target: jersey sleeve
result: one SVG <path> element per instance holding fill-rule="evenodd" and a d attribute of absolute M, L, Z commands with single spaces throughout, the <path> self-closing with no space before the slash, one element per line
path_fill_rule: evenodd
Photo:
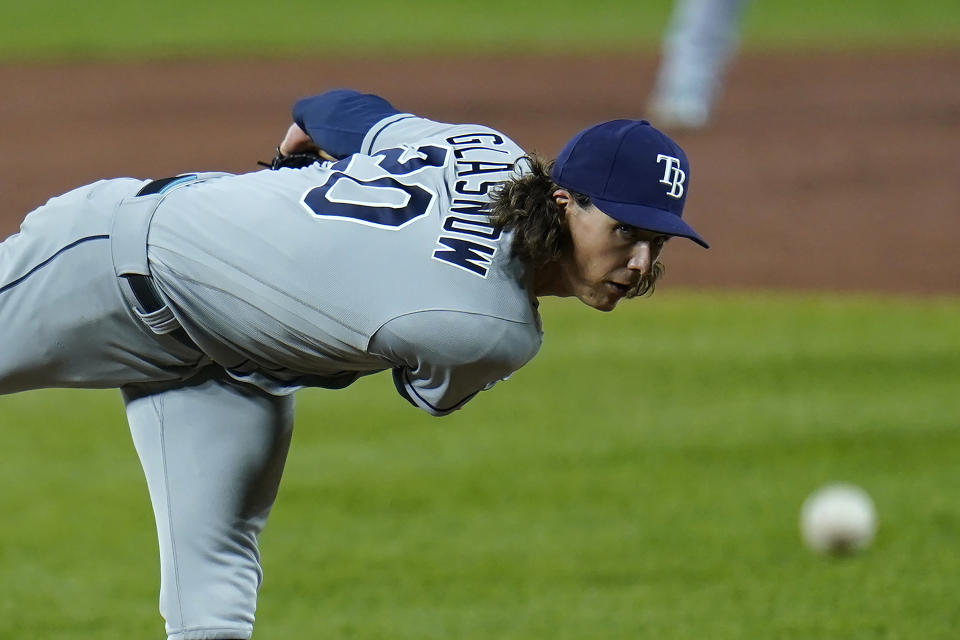
<path fill-rule="evenodd" d="M 384 119 L 399 113 L 388 101 L 378 96 L 347 89 L 338 89 L 302 99 L 295 103 L 293 110 L 293 119 L 311 138 L 318 146 L 338 159 L 359 152 L 365 136 L 372 126 Z"/>
<path fill-rule="evenodd" d="M 433 140 L 455 145 L 474 145 L 496 149 L 500 153 L 516 159 L 525 155 L 524 151 L 506 136 L 486 126 L 473 124 L 448 124 L 401 112 L 386 100 L 378 96 L 347 89 L 337 89 L 299 100 L 293 107 L 293 119 L 311 138 L 318 146 L 339 159 L 355 153 L 372 154 L 387 148 Z"/>
<path fill-rule="evenodd" d="M 397 112 L 373 124 L 365 135 L 359 151 L 365 154 L 374 154 L 381 150 L 406 144 L 434 141 L 452 145 L 463 145 L 495 149 L 509 161 L 524 156 L 525 152 L 514 142 L 499 132 L 487 126 L 475 124 L 449 124 L 435 121 L 408 113 Z"/>
<path fill-rule="evenodd" d="M 384 325 L 372 338 L 369 350 L 395 363 L 393 370 L 394 381 L 399 393 L 414 405 L 435 416 L 443 416 L 461 408 L 479 392 L 508 377 L 532 358 L 540 347 L 539 331 L 529 325 L 483 315 L 452 311 L 422 311 L 395 318 Z"/>

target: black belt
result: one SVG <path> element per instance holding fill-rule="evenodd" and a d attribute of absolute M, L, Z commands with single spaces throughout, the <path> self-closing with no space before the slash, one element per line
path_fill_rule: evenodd
<path fill-rule="evenodd" d="M 137 274 L 123 276 L 126 280 L 142 312 L 148 314 L 159 310 L 166 306 L 156 289 L 151 277 Z M 181 326 L 168 333 L 162 334 L 172 337 L 186 346 L 198 352 L 203 352 Z"/>
<path fill-rule="evenodd" d="M 150 276 L 134 274 L 124 276 L 142 312 L 148 314 L 162 309 L 166 304 L 160 296 Z M 137 192 L 136 196 L 140 196 L 154 194 L 159 192 L 172 183 L 183 180 L 186 176 L 175 176 L 158 180 L 153 180 L 145 185 Z M 181 326 L 173 331 L 164 335 L 172 337 L 193 350 L 202 351 Z"/>
<path fill-rule="evenodd" d="M 154 194 L 162 191 L 173 183 L 190 181 L 197 178 L 197 174 L 184 174 L 151 181 L 144 185 L 136 194 L 136 196 L 141 196 Z"/>

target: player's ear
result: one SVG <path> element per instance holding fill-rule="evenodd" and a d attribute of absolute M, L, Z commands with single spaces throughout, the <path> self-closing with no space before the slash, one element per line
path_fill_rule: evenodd
<path fill-rule="evenodd" d="M 552 194 L 553 200 L 561 209 L 565 209 L 568 204 L 573 201 L 573 198 L 569 191 L 558 187 Z"/>

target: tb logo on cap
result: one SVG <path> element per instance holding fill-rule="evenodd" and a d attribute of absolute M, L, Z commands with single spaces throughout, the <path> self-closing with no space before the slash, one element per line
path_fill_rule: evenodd
<path fill-rule="evenodd" d="M 659 182 L 662 184 L 668 185 L 672 188 L 666 194 L 670 196 L 678 199 L 682 197 L 684 190 L 683 184 L 687 175 L 680 168 L 680 160 L 675 157 L 662 154 L 658 154 L 657 159 L 658 164 L 662 161 L 666 162 L 663 177 Z"/>

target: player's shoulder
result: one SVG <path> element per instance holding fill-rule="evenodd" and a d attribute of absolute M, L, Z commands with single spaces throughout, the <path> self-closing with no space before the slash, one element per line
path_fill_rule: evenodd
<path fill-rule="evenodd" d="M 374 125 L 367 133 L 361 148 L 362 153 L 373 153 L 380 149 L 400 143 L 431 142 L 457 148 L 488 148 L 497 150 L 512 157 L 518 157 L 525 154 L 522 148 L 506 134 L 489 126 L 480 124 L 460 124 L 439 122 L 408 113 L 398 113 L 385 118 Z"/>

